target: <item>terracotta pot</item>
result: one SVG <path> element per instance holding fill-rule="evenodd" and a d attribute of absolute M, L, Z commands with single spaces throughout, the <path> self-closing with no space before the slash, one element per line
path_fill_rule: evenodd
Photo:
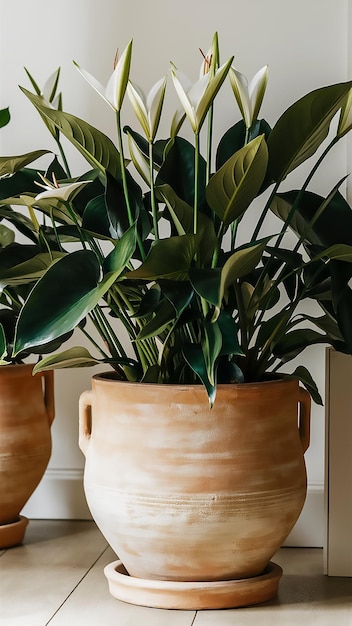
<path fill-rule="evenodd" d="M 214 407 L 210 410 L 203 386 L 175 386 L 117 382 L 110 374 L 93 376 L 92 390 L 84 392 L 80 399 L 80 446 L 86 457 L 84 485 L 87 501 L 94 519 L 131 577 L 163 581 L 225 581 L 262 575 L 270 560 L 292 529 L 304 504 L 306 492 L 304 453 L 309 443 L 310 395 L 293 380 L 280 380 L 255 384 L 219 386 Z"/>
<path fill-rule="evenodd" d="M 10 547 L 22 541 L 28 520 L 19 515 L 21 510 L 41 480 L 51 455 L 51 438 L 50 427 L 54 417 L 54 394 L 53 371 L 32 376 L 32 365 L 24 365 L 10 365 L 0 367 L 0 547 Z"/>

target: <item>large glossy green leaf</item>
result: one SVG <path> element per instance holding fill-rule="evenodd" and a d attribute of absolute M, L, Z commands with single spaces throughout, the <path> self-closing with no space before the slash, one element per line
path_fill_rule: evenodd
<path fill-rule="evenodd" d="M 298 328 L 287 333 L 281 336 L 278 341 L 274 341 L 272 346 L 273 354 L 277 357 L 284 363 L 289 361 L 296 357 L 306 348 L 311 345 L 321 343 L 327 343 L 327 338 L 325 334 L 324 335 L 310 328 Z"/>
<path fill-rule="evenodd" d="M 42 277 L 44 273 L 54 262 L 63 257 L 65 253 L 54 252 L 52 253 L 40 253 L 36 255 L 28 260 L 9 268 L 0 269 L 0 289 L 10 285 L 19 285 L 36 281 Z"/>
<path fill-rule="evenodd" d="M 327 258 L 352 263 L 352 245 L 342 244 L 336 244 L 327 248 L 316 255 L 313 259 Z"/>
<path fill-rule="evenodd" d="M 221 283 L 220 285 L 218 307 L 220 305 L 226 291 L 237 279 L 242 277 L 251 272 L 257 265 L 261 259 L 263 253 L 269 238 L 266 239 L 254 244 L 242 248 L 235 251 L 225 263 L 221 271 Z"/>
<path fill-rule="evenodd" d="M 319 405 L 323 405 L 322 399 L 319 393 L 318 388 L 309 371 L 303 366 L 298 366 L 293 373 L 286 376 L 285 377 L 294 379 L 302 382 L 304 386 L 310 394 L 313 400 Z"/>
<path fill-rule="evenodd" d="M 192 268 L 189 274 L 190 280 L 196 292 L 203 298 L 215 306 L 219 306 L 221 285 L 221 268 L 206 268 L 202 269 L 198 268 Z"/>
<path fill-rule="evenodd" d="M 193 208 L 180 198 L 179 198 L 175 192 L 169 185 L 165 184 L 157 188 L 158 194 L 166 204 L 167 210 L 164 214 L 166 218 L 170 219 L 172 226 L 179 236 L 188 233 L 193 233 L 194 225 L 194 213 Z M 198 232 L 200 239 L 198 260 L 200 265 L 210 265 L 215 248 L 217 244 L 217 238 L 215 232 L 214 225 L 210 218 L 200 212 L 198 214 Z"/>
<path fill-rule="evenodd" d="M 284 221 L 286 221 L 293 205 L 296 203 L 296 209 L 290 223 L 291 228 L 297 233 L 313 244 L 320 244 L 326 246 L 336 243 L 343 243 L 352 245 L 352 211 L 350 206 L 346 200 L 338 190 L 333 197 L 332 197 L 315 222 L 315 218 L 325 200 L 321 195 L 306 191 L 303 193 L 296 190 L 281 194 L 277 194 L 274 198 L 270 207 L 274 214 Z M 310 226 L 313 220 L 314 224 Z"/>
<path fill-rule="evenodd" d="M 0 177 L 5 176 L 11 176 L 16 172 L 39 158 L 51 152 L 48 150 L 37 150 L 16 156 L 0 156 Z"/>
<path fill-rule="evenodd" d="M 163 331 L 167 329 L 170 324 L 175 320 L 176 314 L 175 310 L 171 303 L 167 299 L 163 299 L 157 308 L 154 317 L 150 321 L 145 324 L 140 332 L 137 337 L 137 341 L 151 337 L 159 336 Z"/>
<path fill-rule="evenodd" d="M 194 169 L 195 153 L 194 146 L 184 138 L 176 136 L 167 148 L 165 160 L 160 169 L 156 179 L 156 185 L 168 184 L 180 198 L 188 204 L 193 207 L 194 203 Z M 199 200 L 199 206 L 204 202 L 204 194 L 206 174 L 206 166 L 204 158 L 200 157 L 198 166 Z"/>
<path fill-rule="evenodd" d="M 96 304 L 96 294 L 100 271 L 98 260 L 93 252 L 86 250 L 80 250 L 65 256 L 50 267 L 34 287 L 20 314 L 17 327 L 14 351 L 15 355 L 24 350 L 36 345 L 41 345 L 53 340 L 76 327 L 77 325 Z"/>
<path fill-rule="evenodd" d="M 288 108 L 279 119 L 273 128 L 268 138 L 269 162 L 269 170 L 272 177 L 275 181 L 283 180 L 290 172 L 315 153 L 328 134 L 330 125 L 332 119 L 344 102 L 347 95 L 352 85 L 351 81 L 317 89 L 304 96 Z"/>
<path fill-rule="evenodd" d="M 103 279 L 99 282 L 101 271 L 100 264 L 95 254 L 89 250 L 79 250 L 66 255 L 51 266 L 37 283 L 33 289 L 20 314 L 17 327 L 14 352 L 16 354 L 33 346 L 45 344 L 74 329 L 79 323 L 98 303 L 119 276 L 124 269 L 130 258 L 131 252 L 135 246 L 135 230 L 133 226 L 117 243 L 114 249 L 105 262 L 105 274 Z"/>
<path fill-rule="evenodd" d="M 43 106 L 41 98 L 25 89 L 23 87 L 22 90 L 36 108 L 38 112 L 48 118 L 77 149 L 86 159 L 92 167 L 97 168 L 104 172 L 106 170 L 115 177 L 120 178 L 120 159 L 118 150 L 110 139 L 103 133 L 86 122 L 77 117 L 70 114 Z"/>
<path fill-rule="evenodd" d="M 144 263 L 137 269 L 126 273 L 126 278 L 130 279 L 155 280 L 159 279 L 182 280 L 186 280 L 188 276 L 188 272 L 198 247 L 198 237 L 189 233 L 184 235 L 156 241 L 152 247 Z"/>
<path fill-rule="evenodd" d="M 33 373 L 36 373 L 54 369 L 70 368 L 77 367 L 89 367 L 100 363 L 102 360 L 95 359 L 86 348 L 81 346 L 79 347 L 73 347 L 62 352 L 47 356 L 37 363 L 33 369 Z"/>
<path fill-rule="evenodd" d="M 216 384 L 216 364 L 222 348 L 222 334 L 217 322 L 211 323 L 205 321 L 203 328 L 203 335 L 202 346 L 203 352 L 208 381 L 213 388 Z"/>
<path fill-rule="evenodd" d="M 204 385 L 208 395 L 209 405 L 211 408 L 215 402 L 216 392 L 216 386 L 211 383 L 208 378 L 207 371 L 203 350 L 201 345 L 197 344 L 192 344 L 190 343 L 183 346 L 183 355 L 186 361 L 191 368 L 200 379 Z"/>
<path fill-rule="evenodd" d="M 235 153 L 225 163 L 211 178 L 206 189 L 206 196 L 208 204 L 223 222 L 227 226 L 236 219 L 242 216 L 257 195 L 262 185 L 267 170 L 268 154 L 264 135 L 253 140 Z"/>

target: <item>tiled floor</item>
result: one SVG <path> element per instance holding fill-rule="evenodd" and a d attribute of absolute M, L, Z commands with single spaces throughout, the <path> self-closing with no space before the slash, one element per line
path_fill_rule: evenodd
<path fill-rule="evenodd" d="M 110 596 L 102 567 L 116 558 L 93 522 L 41 521 L 31 521 L 27 531 L 24 545 L 0 553 L 0 626 L 238 626 L 296 626 L 304 623 L 310 626 L 352 626 L 352 578 L 328 578 L 323 575 L 323 557 L 321 549 L 281 549 L 273 560 L 283 567 L 284 574 L 281 580 L 278 598 L 273 601 L 256 607 L 218 611 L 184 611 L 153 609 L 123 603 Z"/>

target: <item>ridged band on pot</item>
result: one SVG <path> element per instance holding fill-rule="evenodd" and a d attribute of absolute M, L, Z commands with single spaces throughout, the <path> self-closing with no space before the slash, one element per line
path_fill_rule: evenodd
<path fill-rule="evenodd" d="M 11 523 L 16 529 L 21 521 L 19 514 L 25 504 L 39 483 L 44 473 L 51 455 L 51 436 L 50 429 L 54 416 L 54 380 L 52 371 L 45 372 L 32 376 L 33 365 L 24 364 L 22 365 L 9 365 L 0 367 L 0 541 L 1 547 L 10 547 L 11 543 Z M 12 534 L 16 539 L 16 543 L 20 542 L 18 531 Z M 26 524 L 22 524 L 24 533 Z"/>
<path fill-rule="evenodd" d="M 84 484 L 88 505 L 97 524 L 131 576 L 149 579 L 189 581 L 231 580 L 259 575 L 292 529 L 302 509 L 306 493 L 306 476 L 304 453 L 309 444 L 310 395 L 291 379 L 241 385 L 219 385 L 215 405 L 210 410 L 203 386 L 160 385 L 119 382 L 107 374 L 93 376 L 91 390 L 83 393 L 80 399 L 80 446 L 86 457 Z"/>

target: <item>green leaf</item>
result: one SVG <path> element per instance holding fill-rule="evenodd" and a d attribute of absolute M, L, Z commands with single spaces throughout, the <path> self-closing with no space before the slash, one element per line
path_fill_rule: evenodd
<path fill-rule="evenodd" d="M 101 360 L 95 359 L 85 347 L 73 347 L 64 351 L 44 358 L 35 365 L 32 372 L 35 374 L 39 372 L 55 369 L 69 368 L 88 367 L 101 363 Z"/>
<path fill-rule="evenodd" d="M 242 216 L 257 195 L 263 183 L 267 168 L 268 158 L 268 153 L 264 135 L 261 135 L 236 152 L 211 178 L 206 189 L 206 197 L 209 205 L 223 222 L 227 226 L 236 219 Z"/>
<path fill-rule="evenodd" d="M 163 280 L 159 282 L 162 292 L 172 305 L 178 317 L 181 315 L 188 306 L 193 298 L 194 292 L 191 285 L 187 282 L 175 281 L 167 281 Z"/>
<path fill-rule="evenodd" d="M 52 151 L 46 150 L 37 150 L 20 155 L 16 156 L 0 156 L 0 177 L 13 175 L 16 172 L 46 154 L 48 154 Z"/>
<path fill-rule="evenodd" d="M 0 224 L 0 248 L 1 248 L 5 247 L 14 242 L 15 238 L 15 235 L 13 231 L 6 226 L 2 224 Z"/>
<path fill-rule="evenodd" d="M 352 263 L 352 246 L 345 244 L 336 244 L 331 246 L 315 256 L 312 260 L 318 259 L 326 257 L 330 259 L 340 260 L 345 262 Z"/>
<path fill-rule="evenodd" d="M 215 402 L 216 392 L 216 386 L 211 384 L 209 380 L 202 347 L 198 344 L 186 344 L 183 348 L 183 355 L 185 360 L 191 368 L 200 379 L 204 385 L 206 389 L 208 396 L 209 404 L 211 408 Z"/>
<path fill-rule="evenodd" d="M 317 89 L 304 96 L 288 108 L 279 119 L 273 128 L 268 138 L 269 162 L 269 170 L 272 177 L 275 181 L 283 180 L 290 172 L 315 153 L 328 134 L 331 120 L 342 106 L 351 87 L 351 82 L 346 82 Z"/>
<path fill-rule="evenodd" d="M 0 128 L 1 128 L 8 124 L 10 120 L 10 114 L 8 106 L 7 108 L 1 109 L 0 112 Z"/>
<path fill-rule="evenodd" d="M 211 323 L 205 322 L 203 329 L 204 332 L 202 342 L 202 346 L 208 381 L 212 387 L 216 387 L 216 364 L 222 348 L 222 334 L 217 322 Z"/>
<path fill-rule="evenodd" d="M 116 279 L 124 269 L 134 252 L 136 245 L 136 228 L 134 225 L 128 229 L 120 239 L 115 243 L 115 247 L 105 260 L 103 267 L 105 274 L 113 273 Z"/>
<path fill-rule="evenodd" d="M 322 399 L 320 395 L 316 384 L 308 370 L 304 366 L 299 366 L 293 373 L 285 376 L 285 377 L 301 381 L 304 386 L 310 394 L 314 402 L 315 402 L 319 405 L 323 405 Z"/>
<path fill-rule="evenodd" d="M 175 320 L 176 315 L 175 310 L 171 303 L 165 298 L 159 305 L 154 316 L 150 321 L 145 324 L 140 332 L 137 337 L 137 341 L 140 340 L 158 336 Z"/>
<path fill-rule="evenodd" d="M 7 355 L 7 346 L 5 334 L 4 329 L 2 324 L 0 322 L 0 365 L 1 365 Z"/>
<path fill-rule="evenodd" d="M 167 208 L 167 216 L 164 212 L 164 217 L 170 217 L 170 220 L 178 235 L 182 235 L 188 233 L 193 233 L 194 225 L 194 213 L 193 208 L 180 198 L 169 185 L 165 184 L 157 188 L 157 192 L 165 203 Z M 215 249 L 217 244 L 217 239 L 213 222 L 204 213 L 198 212 L 198 234 L 200 238 L 198 261 L 202 265 L 206 265 L 210 264 Z"/>
<path fill-rule="evenodd" d="M 74 329 L 78 324 L 97 303 L 97 288 L 100 271 L 99 263 L 94 253 L 87 250 L 79 250 L 63 257 L 49 268 L 36 284 L 21 311 L 18 321 L 15 339 L 14 355 L 33 346 L 45 344 Z"/>
<path fill-rule="evenodd" d="M 197 293 L 203 298 L 215 306 L 219 306 L 221 285 L 221 268 L 210 269 L 212 268 L 191 268 L 189 275 L 191 283 Z"/>
<path fill-rule="evenodd" d="M 323 335 L 310 328 L 299 328 L 281 336 L 277 342 L 273 341 L 272 350 L 273 354 L 284 363 L 296 357 L 307 347 L 314 344 L 327 343 L 327 338 L 325 334 Z"/>
<path fill-rule="evenodd" d="M 239 249 L 233 253 L 224 265 L 221 271 L 221 282 L 220 286 L 218 306 L 220 306 L 225 293 L 230 286 L 235 283 L 236 280 L 249 273 L 255 268 L 260 261 L 266 245 L 270 238 L 266 238 L 260 242 Z"/>
<path fill-rule="evenodd" d="M 86 122 L 70 114 L 43 106 L 41 98 L 21 87 L 22 90 L 39 112 L 52 122 L 62 133 L 78 150 L 86 159 L 92 167 L 100 169 L 103 173 L 106 170 L 116 178 L 120 178 L 120 157 L 117 149 L 109 138 L 103 133 Z"/>
<path fill-rule="evenodd" d="M 197 236 L 190 234 L 158 240 L 154 243 L 144 263 L 137 269 L 126 273 L 126 278 L 131 279 L 156 280 L 161 278 L 175 280 L 186 280 L 188 276 L 188 272 L 198 247 L 198 240 Z"/>
<path fill-rule="evenodd" d="M 40 253 L 35 255 L 35 256 L 24 262 L 9 268 L 0 269 L 0 289 L 10 285 L 19 285 L 36 281 L 41 278 L 46 270 L 56 261 L 64 256 L 66 256 L 65 253 L 54 252 L 52 253 Z"/>

